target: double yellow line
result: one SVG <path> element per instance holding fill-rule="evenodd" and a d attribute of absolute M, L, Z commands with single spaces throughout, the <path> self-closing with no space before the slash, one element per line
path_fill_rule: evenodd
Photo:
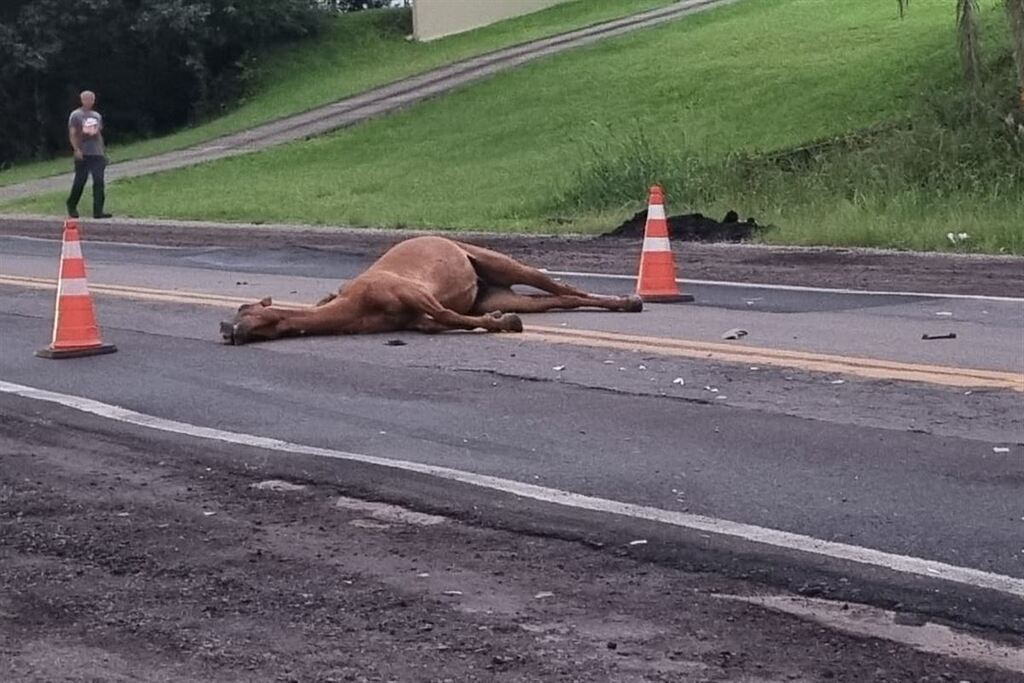
<path fill-rule="evenodd" d="M 794 368 L 807 371 L 885 380 L 897 380 L 966 388 L 993 388 L 1024 392 L 1024 374 L 1020 373 L 907 363 L 885 360 L 699 341 L 530 325 L 523 334 L 513 338 L 549 343 L 630 351 L 634 350 L 655 355 L 698 359 L 726 363 Z M 89 289 L 96 294 L 148 301 L 234 308 L 254 299 L 130 286 L 91 284 Z M 57 281 L 49 279 L 6 275 L 0 275 L 0 284 L 39 289 L 55 289 Z M 304 307 L 299 303 L 281 301 L 279 305 L 291 307 Z"/>

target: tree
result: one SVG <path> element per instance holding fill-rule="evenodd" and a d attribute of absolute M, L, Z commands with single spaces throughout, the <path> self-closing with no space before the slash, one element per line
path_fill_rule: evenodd
<path fill-rule="evenodd" d="M 975 92 L 980 84 L 981 74 L 980 31 L 978 17 L 979 9 L 976 0 L 956 0 L 956 11 L 958 40 L 965 79 Z M 1024 0 L 1004 0 L 1010 31 L 1018 88 L 1017 107 L 1020 115 L 1024 117 Z M 899 13 L 902 18 L 909 6 L 911 0 L 897 0 Z"/>
<path fill-rule="evenodd" d="M 0 4 L 0 131 L 0 168 L 17 159 L 46 156 L 67 147 L 66 116 L 81 89 L 98 91 L 112 136 L 139 136 L 163 133 L 219 108 L 239 94 L 249 56 L 273 43 L 310 34 L 316 30 L 325 11 L 316 0 L 82 0 L 72 3 L 62 0 L 3 0 Z"/>
<path fill-rule="evenodd" d="M 321 0 L 321 5 L 335 12 L 347 12 L 364 10 L 369 9 L 376 9 L 395 6 L 397 4 L 391 0 Z M 404 0 L 401 5 L 408 6 L 408 0 Z"/>
<path fill-rule="evenodd" d="M 1005 4 L 1011 31 L 1018 87 L 1018 110 L 1024 116 L 1024 0 L 1006 0 Z"/>

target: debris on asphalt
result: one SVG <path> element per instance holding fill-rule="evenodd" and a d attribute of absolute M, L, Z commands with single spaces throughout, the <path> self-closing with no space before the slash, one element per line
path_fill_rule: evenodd
<path fill-rule="evenodd" d="M 645 539 L 640 539 L 629 542 L 628 545 L 632 546 L 645 545 L 649 542 Z"/>
<path fill-rule="evenodd" d="M 609 365 L 613 365 L 615 362 L 615 361 L 608 359 L 610 360 L 605 360 L 604 359 L 603 364 Z"/>
<path fill-rule="evenodd" d="M 462 596 L 464 592 L 457 590 L 445 590 L 444 592 L 443 590 L 443 595 L 450 596 Z"/>
<path fill-rule="evenodd" d="M 952 339 L 956 339 L 957 337 L 956 333 L 949 333 L 945 334 L 938 335 L 922 334 L 922 340 L 931 340 Z"/>
<path fill-rule="evenodd" d="M 209 516 L 217 515 L 215 511 L 203 511 L 203 515 L 208 517 Z"/>
<path fill-rule="evenodd" d="M 722 334 L 722 339 L 729 340 L 735 340 L 739 339 L 748 335 L 748 331 L 738 328 L 734 328 L 729 330 Z"/>
<path fill-rule="evenodd" d="M 638 366 L 638 370 L 646 370 L 648 366 L 641 364 L 639 365 Z"/>
<path fill-rule="evenodd" d="M 368 519 L 360 519 L 362 518 L 349 521 L 349 525 L 358 528 L 370 530 L 386 530 L 392 528 L 388 524 Z"/>
<path fill-rule="evenodd" d="M 684 386 L 685 384 L 685 379 L 681 377 L 676 377 L 676 378 L 672 380 L 672 383 L 677 385 Z"/>
<path fill-rule="evenodd" d="M 554 593 L 549 591 L 542 591 L 535 594 L 534 599 L 544 599 L 554 597 Z"/>
<path fill-rule="evenodd" d="M 837 379 L 830 382 L 830 384 L 836 385 L 840 385 L 845 384 L 845 380 L 841 379 Z"/>
<path fill-rule="evenodd" d="M 386 341 L 385 340 L 384 345 L 387 346 L 404 346 L 408 343 L 400 339 L 390 339 Z"/>
<path fill-rule="evenodd" d="M 423 573 L 418 573 L 417 576 L 419 578 L 429 578 L 431 573 L 427 572 L 421 572 Z"/>
<path fill-rule="evenodd" d="M 353 511 L 383 522 L 420 526 L 432 526 L 445 523 L 447 518 L 437 515 L 418 512 L 401 507 L 384 503 L 361 500 L 342 496 L 335 500 L 334 504 L 336 508 Z"/>
<path fill-rule="evenodd" d="M 939 311 L 934 313 L 936 314 L 934 315 L 939 316 L 948 317 L 953 315 L 953 313 L 949 311 Z"/>
<path fill-rule="evenodd" d="M 564 371 L 567 367 L 564 365 L 553 366 L 552 370 L 559 372 Z"/>
<path fill-rule="evenodd" d="M 712 393 L 718 393 L 720 389 L 709 386 L 705 386 L 704 389 Z"/>
<path fill-rule="evenodd" d="M 742 221 L 736 211 L 728 211 L 721 222 L 700 213 L 667 216 L 666 220 L 669 237 L 674 240 L 710 242 L 739 242 L 749 239 L 757 232 L 767 227 L 760 224 L 752 216 Z M 601 235 L 601 237 L 627 237 L 640 238 L 644 236 L 648 210 L 643 209 L 614 229 Z"/>
<path fill-rule="evenodd" d="M 993 452 L 996 453 L 1008 453 L 1010 452 L 1010 448 L 1006 447 L 993 447 Z"/>
<path fill-rule="evenodd" d="M 116 516 L 121 517 L 129 517 L 130 515 L 130 513 L 126 512 L 120 512 L 116 514 Z"/>
<path fill-rule="evenodd" d="M 250 488 L 261 490 L 266 490 L 276 492 L 287 492 L 304 490 L 307 486 L 280 480 L 268 480 L 252 484 Z"/>
<path fill-rule="evenodd" d="M 760 369 L 758 366 L 751 366 L 750 365 L 749 370 L 754 371 L 756 371 Z"/>

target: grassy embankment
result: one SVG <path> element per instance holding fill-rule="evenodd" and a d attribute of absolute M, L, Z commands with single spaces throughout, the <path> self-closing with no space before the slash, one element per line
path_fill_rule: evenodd
<path fill-rule="evenodd" d="M 506 47 L 670 4 L 675 0 L 579 0 L 466 33 L 423 44 L 405 40 L 411 29 L 411 15 L 408 10 L 372 11 L 343 15 L 329 21 L 321 35 L 307 41 L 277 49 L 258 62 L 251 96 L 220 117 L 166 136 L 118 145 L 115 129 L 109 132 L 111 162 L 124 161 L 188 147 L 288 115 L 294 114 L 456 61 Z M 0 172 L 0 186 L 67 172 L 70 166 L 70 153 L 64 158 L 18 165 Z M 108 112 L 113 126 L 117 112 Z"/>
<path fill-rule="evenodd" d="M 697 210 L 714 216 L 732 208 L 778 227 L 763 237 L 772 242 L 934 249 L 952 248 L 947 232 L 971 235 L 958 249 L 1024 253 L 1024 167 L 1020 146 L 988 114 L 966 115 L 956 55 L 952 10 L 945 0 L 916 1 L 903 21 L 888 3 L 837 3 L 826 0 L 761 0 L 746 2 L 537 63 L 403 113 L 322 138 L 248 156 L 119 184 L 115 208 L 132 214 L 169 217 L 546 231 L 606 230 L 642 204 L 645 186 L 654 180 L 665 184 L 672 213 Z M 989 83 L 1009 101 L 1012 73 L 999 3 L 983 2 Z M 796 164 L 766 160 L 761 154 L 889 123 L 900 127 L 822 151 Z M 54 198 L 20 205 L 24 211 L 53 205 Z M 981 98 L 993 103 L 998 96 L 986 91 Z"/>

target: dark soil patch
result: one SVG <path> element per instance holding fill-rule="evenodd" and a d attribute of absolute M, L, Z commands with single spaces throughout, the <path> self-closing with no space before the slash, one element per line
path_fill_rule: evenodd
<path fill-rule="evenodd" d="M 737 212 L 730 210 L 721 221 L 716 220 L 699 213 L 671 216 L 667 218 L 669 237 L 678 240 L 708 242 L 740 242 L 751 238 L 766 227 L 757 223 L 755 218 L 751 217 L 741 221 Z M 602 237 L 630 237 L 643 238 L 647 219 L 647 210 L 643 209 L 611 231 L 603 234 Z"/>

